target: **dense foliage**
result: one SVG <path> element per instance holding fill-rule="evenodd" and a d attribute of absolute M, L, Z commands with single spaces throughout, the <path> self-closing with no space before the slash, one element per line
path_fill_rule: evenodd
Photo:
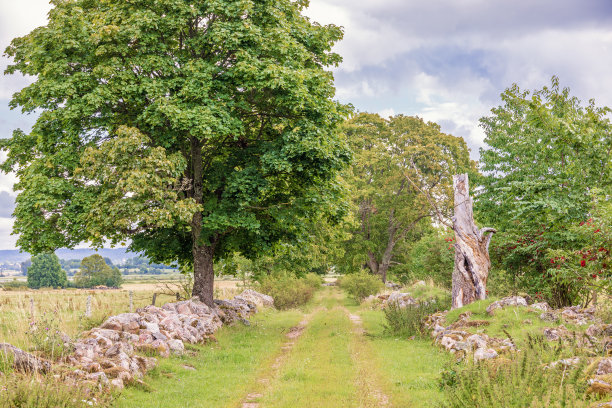
<path fill-rule="evenodd" d="M 603 218 L 595 225 L 589 221 L 608 204 L 612 190 L 612 126 L 608 117 L 609 108 L 597 108 L 592 100 L 587 106 L 582 106 L 577 98 L 571 96 L 568 88 L 560 88 L 558 78 L 553 78 L 552 85 L 534 92 L 522 91 L 515 85 L 502 94 L 503 105 L 492 110 L 492 115 L 480 120 L 485 131 L 487 148 L 481 151 L 482 169 L 485 175 L 481 180 L 482 187 L 475 206 L 480 221 L 496 227 L 499 231 L 492 246 L 493 264 L 511 274 L 514 284 L 534 295 L 541 295 L 554 305 L 564 305 L 585 301 L 592 286 L 601 284 L 603 279 L 610 279 L 610 268 L 599 248 L 610 251 L 609 238 L 610 218 Z M 596 285 L 585 285 L 585 277 L 596 274 Z M 583 259 L 594 267 L 584 269 Z"/>
<path fill-rule="evenodd" d="M 358 272 L 346 275 L 341 278 L 340 283 L 341 287 L 354 299 L 361 303 L 366 298 L 379 292 L 384 286 L 381 280 L 376 276 L 369 273 L 364 269 L 363 269 Z"/>
<path fill-rule="evenodd" d="M 300 306 L 308 302 L 312 297 L 317 289 L 321 287 L 322 282 L 321 278 L 314 274 L 309 274 L 304 277 L 300 278 L 290 274 L 281 274 L 283 275 L 266 276 L 262 279 L 258 290 L 273 297 L 275 307 L 282 310 Z"/>
<path fill-rule="evenodd" d="M 453 242 L 455 238 L 452 232 L 448 232 L 435 230 L 431 233 L 424 236 L 418 241 L 413 244 L 409 250 L 407 263 L 405 268 L 397 268 L 400 270 L 395 273 L 401 283 L 405 283 L 417 280 L 426 280 L 431 279 L 437 286 L 445 288 L 450 288 L 451 284 L 451 277 L 453 269 L 455 251 Z"/>
<path fill-rule="evenodd" d="M 397 261 L 397 250 L 407 241 L 414 241 L 431 228 L 432 217 L 448 219 L 452 212 L 452 175 L 474 170 L 474 164 L 469 158 L 469 152 L 464 139 L 442 133 L 438 125 L 418 118 L 399 115 L 386 120 L 375 114 L 360 113 L 344 124 L 343 130 L 355 153 L 355 162 L 347 178 L 351 191 L 355 224 L 350 231 L 350 237 L 346 242 L 346 255 L 339 267 L 348 271 L 367 266 L 373 274 L 379 274 L 384 281 L 391 265 Z"/>
<path fill-rule="evenodd" d="M 27 270 L 27 278 L 28 288 L 37 289 L 44 287 L 59 288 L 67 287 L 68 282 L 66 272 L 61 267 L 58 257 L 54 254 L 42 254 L 33 257 L 31 266 Z"/>
<path fill-rule="evenodd" d="M 95 254 L 84 258 L 81 262 L 79 271 L 74 275 L 74 283 L 76 287 L 89 288 L 101 285 L 109 287 L 117 287 L 121 286 L 122 280 L 122 276 L 120 271 L 118 268 L 109 266 L 102 256 Z"/>
<path fill-rule="evenodd" d="M 350 153 L 336 132 L 348 109 L 334 101 L 333 75 L 325 69 L 341 61 L 330 47 L 344 35 L 339 27 L 318 25 L 301 14 L 307 1 L 275 0 L 217 0 L 201 2 L 178 0 L 101 2 L 80 0 L 55 2 L 47 25 L 11 42 L 5 53 L 15 61 L 6 71 L 34 76 L 37 80 L 14 95 L 10 107 L 41 113 L 31 132 L 15 131 L 12 138 L 0 141 L 0 149 L 8 149 L 8 159 L 1 165 L 4 172 L 15 171 L 18 176 L 15 231 L 19 233 L 18 246 L 34 254 L 87 241 L 99 246 L 106 242 L 117 245 L 129 239 L 132 250 L 144 252 L 153 261 L 194 266 L 194 292 L 212 305 L 213 260 L 235 250 L 252 257 L 279 241 L 297 239 L 305 228 L 305 220 L 320 213 L 337 219 L 340 188 L 333 177 L 350 160 Z"/>

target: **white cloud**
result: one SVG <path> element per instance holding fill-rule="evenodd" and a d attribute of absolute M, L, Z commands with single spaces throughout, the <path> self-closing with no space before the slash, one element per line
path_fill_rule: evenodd
<path fill-rule="evenodd" d="M 17 181 L 16 176 L 12 173 L 6 174 L 0 171 L 0 192 L 5 191 L 11 193 L 13 192 L 13 184 Z M 0 163 L 6 159 L 6 152 L 0 151 Z"/>
<path fill-rule="evenodd" d="M 392 108 L 388 108 L 380 111 L 377 113 L 383 118 L 389 118 L 396 115 L 395 110 Z"/>
<path fill-rule="evenodd" d="M 612 77 L 609 73 L 612 62 L 612 2 L 608 0 L 514 0 L 510 2 L 498 0 L 446 0 L 432 1 L 398 0 L 359 1 L 349 0 L 312 0 L 306 15 L 323 24 L 336 24 L 344 27 L 345 37 L 333 49 L 345 58 L 340 67 L 334 70 L 337 87 L 337 98 L 344 103 L 353 103 L 359 111 L 368 110 L 386 116 L 397 114 L 417 115 L 440 124 L 444 132 L 464 137 L 472 149 L 472 158 L 478 158 L 478 148 L 483 146 L 484 135 L 477 121 L 499 103 L 499 94 L 514 82 L 524 89 L 540 88 L 549 83 L 551 75 L 559 75 L 562 86 L 569 86 L 574 94 L 584 101 L 594 97 L 598 105 L 612 105 Z M 24 35 L 44 23 L 50 6 L 46 0 L 20 0 L 16 1 L 0 1 L 0 49 L 4 49 L 13 37 Z M 0 110 L 0 137 L 6 136 L 16 127 L 27 128 L 31 122 L 14 111 Z M 0 77 L 0 103 L 6 103 L 12 94 L 28 84 L 30 79 L 14 75 Z M 11 192 L 15 176 L 0 174 L 0 191 Z M 0 221 L 0 248 L 6 236 Z M 0 69 L 4 69 L 9 60 L 0 56 Z"/>
<path fill-rule="evenodd" d="M 15 235 L 11 235 L 13 223 L 13 218 L 0 218 L 0 249 L 15 249 L 15 245 L 17 238 Z"/>
<path fill-rule="evenodd" d="M 47 20 L 47 14 L 51 8 L 48 0 L 20 0 L 18 1 L 3 1 L 0 5 L 0 54 L 4 54 L 4 51 L 13 38 L 19 37 L 27 34 L 35 28 L 46 24 Z M 12 94 L 32 82 L 31 78 L 24 77 L 19 74 L 0 77 L 0 100 L 9 100 Z M 3 73 L 10 60 L 2 55 L 0 58 L 0 69 Z"/>

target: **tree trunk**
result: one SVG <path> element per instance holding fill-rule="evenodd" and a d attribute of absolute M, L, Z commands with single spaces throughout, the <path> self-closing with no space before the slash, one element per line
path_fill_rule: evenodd
<path fill-rule="evenodd" d="M 372 274 L 376 275 L 377 274 L 378 274 L 379 269 L 379 265 L 375 255 L 372 251 L 368 251 L 368 257 L 366 261 L 366 264 L 370 270 Z"/>
<path fill-rule="evenodd" d="M 194 240 L 193 250 L 194 264 L 194 278 L 192 295 L 197 297 L 208 306 L 214 307 L 213 297 L 214 291 L 214 269 L 213 265 L 214 253 L 214 247 L 209 245 L 196 245 Z"/>
<path fill-rule="evenodd" d="M 191 224 L 192 232 L 192 247 L 194 278 L 192 296 L 197 296 L 200 300 L 210 307 L 214 307 L 213 297 L 214 287 L 214 269 L 213 265 L 215 244 L 214 242 L 203 242 L 201 235 L 203 214 L 199 211 L 193 215 Z M 196 137 L 191 137 L 191 159 L 193 182 L 193 198 L 199 204 L 203 204 L 203 171 L 202 148 L 201 142 Z"/>
<path fill-rule="evenodd" d="M 383 283 L 386 283 L 387 273 L 388 270 L 390 265 L 389 263 L 382 263 L 379 268 L 379 274 L 381 277 Z"/>
<path fill-rule="evenodd" d="M 497 231 L 492 228 L 478 229 L 474 222 L 473 215 L 472 200 L 469 195 L 468 174 L 462 174 L 453 176 L 455 214 L 453 218 L 453 228 L 455 232 L 455 264 L 452 279 L 452 308 L 458 308 L 477 300 L 486 299 L 486 285 L 490 267 L 490 260 L 488 250 L 492 234 Z"/>

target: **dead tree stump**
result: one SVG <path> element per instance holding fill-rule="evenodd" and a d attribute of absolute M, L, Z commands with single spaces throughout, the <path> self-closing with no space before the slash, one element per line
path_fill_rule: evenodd
<path fill-rule="evenodd" d="M 468 174 L 453 175 L 454 199 L 454 208 L 453 227 L 456 239 L 455 248 L 455 261 L 452 279 L 452 308 L 458 308 L 477 300 L 486 299 L 486 285 L 490 267 L 490 261 L 488 249 L 492 235 L 496 230 L 492 228 L 484 228 L 480 229 L 474 224 L 472 199 L 469 194 Z"/>

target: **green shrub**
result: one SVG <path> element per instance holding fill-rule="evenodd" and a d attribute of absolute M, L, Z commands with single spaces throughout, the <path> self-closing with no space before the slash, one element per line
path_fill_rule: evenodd
<path fill-rule="evenodd" d="M 340 281 L 340 286 L 353 298 L 359 302 L 361 302 L 368 296 L 376 294 L 383 288 L 383 284 L 379 277 L 371 274 L 364 270 L 362 270 L 357 273 L 345 275 Z"/>
<path fill-rule="evenodd" d="M 565 369 L 561 366 L 547 369 L 542 366 L 550 360 L 551 355 L 543 348 L 533 347 L 533 343 L 511 360 L 503 357 L 476 363 L 469 361 L 464 369 L 453 369 L 443 374 L 440 385 L 446 392 L 446 400 L 443 406 L 447 408 L 514 408 L 531 407 L 535 408 L 554 407 L 589 407 L 585 394 L 586 386 L 583 376 L 584 364 L 572 370 Z"/>
<path fill-rule="evenodd" d="M 451 232 L 439 231 L 436 231 L 423 237 L 411 247 L 408 257 L 407 268 L 405 268 L 405 276 L 398 276 L 399 280 L 404 283 L 416 280 L 425 280 L 432 279 L 438 287 L 450 288 L 451 281 L 450 277 L 454 267 L 454 236 Z"/>
<path fill-rule="evenodd" d="M 300 306 L 308 302 L 313 296 L 315 289 L 308 283 L 306 279 L 288 275 L 270 276 L 262 278 L 259 290 L 263 293 L 273 297 L 275 307 L 282 310 Z"/>
<path fill-rule="evenodd" d="M 433 299 L 437 302 L 446 305 L 450 308 L 451 303 L 450 292 L 449 290 L 436 286 L 425 284 L 427 285 L 414 285 L 407 290 L 413 298 L 414 298 L 418 301 L 427 301 Z"/>
<path fill-rule="evenodd" d="M 426 317 L 435 312 L 446 309 L 450 307 L 450 296 L 444 300 L 438 300 L 434 298 L 424 302 L 421 302 L 401 308 L 397 303 L 389 302 L 384 309 L 385 320 L 384 331 L 388 335 L 404 337 L 420 336 L 427 336 L 428 332 L 423 323 Z"/>
<path fill-rule="evenodd" d="M 75 287 L 85 288 L 89 288 L 101 285 L 109 287 L 120 287 L 122 282 L 122 275 L 118 268 L 109 266 L 103 257 L 97 254 L 96 254 L 83 258 L 81 262 L 80 269 L 75 275 L 74 280 Z"/>
<path fill-rule="evenodd" d="M 32 264 L 27 271 L 27 283 L 30 288 L 37 289 L 44 287 L 61 288 L 66 287 L 68 281 L 66 273 L 61 267 L 58 257 L 53 253 L 48 254 L 43 254 L 32 257 Z"/>
<path fill-rule="evenodd" d="M 314 289 L 319 289 L 323 283 L 323 280 L 320 275 L 319 275 L 315 273 L 308 273 L 303 278 L 307 285 L 308 285 Z"/>

